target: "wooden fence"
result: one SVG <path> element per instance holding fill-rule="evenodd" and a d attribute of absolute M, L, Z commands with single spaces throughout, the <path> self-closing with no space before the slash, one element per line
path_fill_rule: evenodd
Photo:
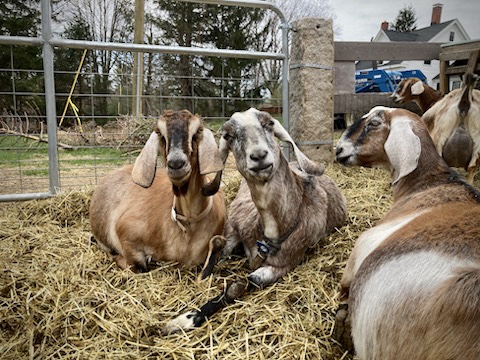
<path fill-rule="evenodd" d="M 448 92 L 448 77 L 452 75 L 461 75 L 466 71 L 473 71 L 480 74 L 479 54 L 480 50 L 480 40 L 461 43 L 443 45 L 439 43 L 413 42 L 393 42 L 389 43 L 363 42 L 334 42 L 335 69 L 334 88 L 334 113 L 346 114 L 347 122 L 356 117 L 367 112 L 373 107 L 379 105 L 394 107 L 399 107 L 389 97 L 390 93 L 366 93 L 358 94 L 354 93 L 355 85 L 355 62 L 361 60 L 382 61 L 393 60 L 440 60 L 441 65 L 439 71 L 444 93 Z M 405 107 L 419 114 L 419 108 L 414 104 L 407 104 Z"/>

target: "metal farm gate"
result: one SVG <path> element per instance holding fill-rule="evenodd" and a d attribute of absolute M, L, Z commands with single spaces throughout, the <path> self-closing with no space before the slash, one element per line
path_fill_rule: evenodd
<path fill-rule="evenodd" d="M 0 36 L 0 45 L 11 47 L 11 60 L 9 65 L 0 64 L 0 71 L 12 78 L 9 87 L 0 89 L 0 96 L 13 98 L 13 109 L 0 109 L 0 202 L 47 198 L 68 187 L 77 188 L 83 185 L 95 185 L 98 179 L 111 169 L 134 160 L 146 137 L 152 130 L 156 114 L 136 117 L 130 115 L 129 105 L 132 101 L 132 90 L 122 85 L 125 78 L 131 84 L 142 75 L 139 67 L 136 74 L 118 69 L 115 75 L 109 74 L 109 80 L 118 82 L 116 94 L 103 93 L 92 87 L 74 90 L 77 79 L 82 76 L 86 81 L 100 75 L 90 70 L 82 70 L 80 64 L 77 72 L 62 72 L 55 69 L 55 52 L 61 49 L 70 49 L 83 53 L 82 62 L 88 50 L 112 50 L 120 54 L 160 54 L 202 56 L 221 58 L 253 59 L 278 62 L 281 67 L 281 95 L 270 97 L 271 109 L 280 109 L 284 125 L 288 130 L 288 25 L 284 15 L 276 6 L 266 1 L 246 0 L 242 1 L 228 0 L 178 0 L 186 2 L 265 9 L 273 11 L 280 20 L 282 51 L 277 53 L 189 47 L 151 45 L 132 43 L 99 42 L 67 39 L 54 36 L 52 29 L 51 0 L 41 0 L 41 37 Z M 263 106 L 261 97 L 246 93 L 239 98 L 226 97 L 222 95 L 206 99 L 192 91 L 191 101 L 195 112 L 199 100 L 211 103 L 219 112 L 213 116 L 201 113 L 208 126 L 218 127 L 232 113 L 226 113 L 226 104 L 243 103 L 258 107 Z M 26 49 L 32 47 L 42 47 L 43 69 L 15 69 L 14 49 Z M 142 98 L 156 103 L 157 107 L 163 110 L 178 104 L 178 99 L 162 92 L 161 86 L 155 94 L 133 95 L 137 97 L 137 105 Z M 192 83 L 201 86 L 202 81 L 214 82 L 221 88 L 229 81 L 249 82 L 256 79 L 240 77 L 236 79 L 219 77 L 215 79 L 197 78 L 192 72 Z M 29 76 L 43 76 L 44 89 L 26 89 L 18 79 L 25 74 Z M 98 101 L 105 101 L 109 107 L 116 107 L 115 116 L 100 115 L 93 110 Z M 73 80 L 70 91 L 56 92 L 55 83 L 60 76 L 67 76 Z M 177 80 L 170 74 L 162 74 L 161 82 L 168 83 Z M 92 113 L 81 113 L 78 104 L 87 104 Z M 18 103 L 26 104 L 31 111 L 25 112 L 16 107 Z M 56 113 L 59 102 L 65 106 L 62 114 Z M 69 121 L 71 126 L 67 128 L 57 126 Z M 103 121 L 106 126 L 97 126 Z M 36 103 L 32 98 L 41 100 Z"/>

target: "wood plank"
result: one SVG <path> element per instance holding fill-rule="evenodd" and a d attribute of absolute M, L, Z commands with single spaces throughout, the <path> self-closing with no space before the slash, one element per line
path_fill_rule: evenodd
<path fill-rule="evenodd" d="M 443 61 L 448 61 L 465 60 L 469 59 L 470 55 L 472 51 L 477 51 L 474 49 L 470 49 L 472 50 L 467 50 L 451 52 L 447 53 L 441 52 L 440 55 L 440 60 Z"/>
<path fill-rule="evenodd" d="M 480 50 L 480 49 L 479 49 L 471 52 L 467 65 L 467 68 L 465 72 L 469 72 L 471 73 L 475 72 L 477 66 Z"/>
<path fill-rule="evenodd" d="M 459 43 L 447 44 L 443 44 L 441 47 L 441 52 L 443 53 L 454 52 L 459 51 L 476 49 L 480 49 L 480 41 L 476 40 L 474 41 L 470 41 Z"/>
<path fill-rule="evenodd" d="M 448 92 L 449 88 L 449 81 L 446 70 L 447 70 L 448 63 L 445 61 L 440 61 L 440 93 L 445 94 Z"/>
<path fill-rule="evenodd" d="M 448 75 L 454 75 L 463 74 L 466 72 L 468 72 L 468 68 L 469 69 L 467 65 L 463 65 L 461 66 L 451 66 L 446 68 L 445 70 L 445 74 Z M 472 72 L 479 73 L 480 73 L 480 64 L 477 64 L 474 71 Z"/>
<path fill-rule="evenodd" d="M 335 61 L 383 60 L 438 60 L 441 50 L 441 43 L 415 42 L 334 42 Z"/>

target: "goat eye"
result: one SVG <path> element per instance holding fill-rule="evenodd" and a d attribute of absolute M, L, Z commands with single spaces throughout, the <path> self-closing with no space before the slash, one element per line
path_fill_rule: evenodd
<path fill-rule="evenodd" d="M 369 125 L 373 127 L 377 127 L 382 123 L 379 120 L 373 119 L 369 122 L 368 126 Z"/>
<path fill-rule="evenodd" d="M 224 133 L 223 136 L 223 138 L 227 141 L 231 139 L 231 135 L 227 133 Z"/>
<path fill-rule="evenodd" d="M 271 131 L 272 131 L 274 126 L 274 122 L 273 121 L 269 121 L 264 123 L 263 124 L 264 129 Z"/>

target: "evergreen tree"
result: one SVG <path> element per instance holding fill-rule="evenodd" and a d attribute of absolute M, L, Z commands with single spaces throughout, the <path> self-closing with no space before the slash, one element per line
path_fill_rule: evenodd
<path fill-rule="evenodd" d="M 0 88 L 4 92 L 17 92 L 39 93 L 43 92 L 43 76 L 42 71 L 43 67 L 42 58 L 42 47 L 32 46 L 0 45 L 0 60 L 1 68 L 6 69 L 0 72 Z M 0 2 L 0 35 L 37 37 L 39 34 L 41 18 L 39 9 L 40 5 L 40 0 L 10 0 L 7 2 Z M 31 114 L 36 113 L 39 108 L 44 115 L 44 102 L 43 97 L 33 96 L 4 95 L 0 97 L 0 111 L 6 111 L 13 114 L 26 112 Z M 9 71 L 12 69 L 16 70 L 13 72 Z"/>
<path fill-rule="evenodd" d="M 416 22 L 417 20 L 415 15 L 415 11 L 411 5 L 406 6 L 400 10 L 396 18 L 393 26 L 395 31 L 402 32 L 410 32 L 416 30 Z"/>
<path fill-rule="evenodd" d="M 164 45 L 175 45 L 187 47 L 199 46 L 222 49 L 253 50 L 253 45 L 257 40 L 256 25 L 263 16 L 262 11 L 247 8 L 189 3 L 184 3 L 167 0 L 155 0 L 158 7 L 158 16 L 156 22 Z M 252 84 L 248 84 L 241 79 L 250 73 L 257 61 L 249 59 L 236 59 L 198 56 L 178 55 L 162 56 L 164 73 L 172 74 L 177 77 L 163 84 L 163 89 L 168 89 L 171 95 L 175 95 L 182 99 L 181 103 L 177 105 L 188 109 L 212 114 L 222 108 L 220 103 L 215 104 L 211 99 L 215 97 L 228 97 L 232 99 L 231 106 L 233 110 L 233 102 L 244 94 Z M 207 98 L 211 100 L 193 103 L 196 95 L 200 100 Z M 227 114 L 232 109 L 223 109 Z"/>

